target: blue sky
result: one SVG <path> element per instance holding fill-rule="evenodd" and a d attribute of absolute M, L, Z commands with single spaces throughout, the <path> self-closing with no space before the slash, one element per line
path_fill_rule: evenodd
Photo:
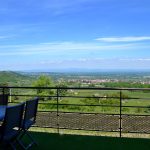
<path fill-rule="evenodd" d="M 67 0 L 28 0 L 24 1 L 16 0 L 1 0 L 0 3 L 0 70 L 44 70 L 48 71 L 68 69 L 72 68 L 85 69 L 97 69 L 101 70 L 106 69 L 127 69 L 132 70 L 143 69 L 150 70 L 150 0 L 73 0 L 75 1 Z"/>

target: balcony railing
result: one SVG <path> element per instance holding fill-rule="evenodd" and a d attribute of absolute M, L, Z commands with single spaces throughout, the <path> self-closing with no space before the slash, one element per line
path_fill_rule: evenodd
<path fill-rule="evenodd" d="M 39 96 L 40 100 L 38 109 L 37 120 L 36 126 L 44 128 L 54 128 L 59 132 L 60 129 L 79 130 L 93 131 L 118 133 L 120 137 L 125 133 L 150 134 L 150 89 L 130 88 L 87 88 L 79 87 L 81 88 L 73 87 L 0 87 L 1 94 L 9 94 L 9 104 L 27 100 L 36 96 Z"/>

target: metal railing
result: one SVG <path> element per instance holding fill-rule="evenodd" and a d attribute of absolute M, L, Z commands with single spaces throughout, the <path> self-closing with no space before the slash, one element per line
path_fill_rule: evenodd
<path fill-rule="evenodd" d="M 14 103 L 27 100 L 36 96 L 39 96 L 40 100 L 39 105 L 37 117 L 37 121 L 36 126 L 46 128 L 54 128 L 58 130 L 63 129 L 95 131 L 108 132 L 115 132 L 119 133 L 120 138 L 123 133 L 139 133 L 150 134 L 150 89 L 136 88 L 106 88 L 72 87 L 0 87 L 1 94 L 9 94 L 9 102 Z"/>

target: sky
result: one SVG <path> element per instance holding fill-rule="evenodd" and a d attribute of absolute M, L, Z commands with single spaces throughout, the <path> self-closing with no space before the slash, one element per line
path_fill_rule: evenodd
<path fill-rule="evenodd" d="M 150 0 L 41 0 L 1 0 L 0 3 L 0 70 L 24 71 L 37 70 L 49 71 L 66 70 L 72 69 L 77 70 L 136 70 L 150 70 Z"/>

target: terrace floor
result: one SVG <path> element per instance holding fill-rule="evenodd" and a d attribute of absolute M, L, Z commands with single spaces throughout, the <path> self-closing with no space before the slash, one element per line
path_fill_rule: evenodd
<path fill-rule="evenodd" d="M 32 150 L 73 150 L 131 150 L 149 150 L 150 148 L 150 139 L 134 138 L 128 138 L 110 137 L 98 136 L 80 135 L 73 135 L 52 133 L 38 132 L 32 132 L 33 137 L 35 138 L 38 143 L 38 147 L 34 145 L 31 149 Z"/>

